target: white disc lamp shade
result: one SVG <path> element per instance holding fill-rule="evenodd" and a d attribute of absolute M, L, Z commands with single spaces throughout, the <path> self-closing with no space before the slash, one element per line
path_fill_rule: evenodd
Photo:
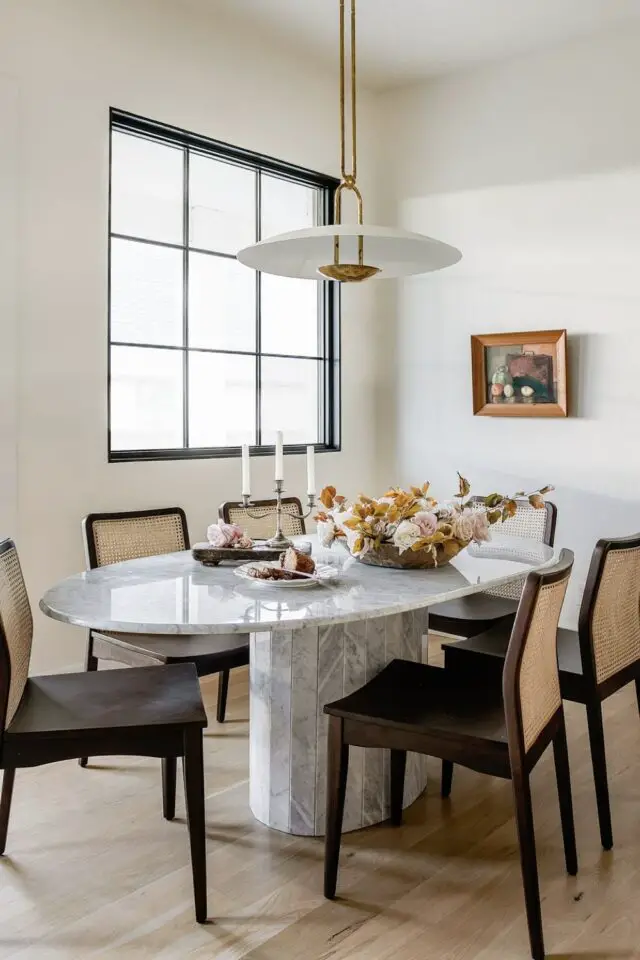
<path fill-rule="evenodd" d="M 378 269 L 373 278 L 390 279 L 435 271 L 456 264 L 463 256 L 457 248 L 427 236 L 395 228 L 370 225 L 334 224 L 295 231 L 263 240 L 240 251 L 237 255 L 240 262 L 253 269 L 280 276 L 315 280 L 323 279 L 320 268 L 333 262 L 335 237 L 340 237 L 340 262 L 344 264 L 359 264 L 359 238 L 362 237 L 364 263 Z"/>
<path fill-rule="evenodd" d="M 341 282 L 359 282 L 373 278 L 390 279 L 435 271 L 456 264 L 463 256 L 458 249 L 430 237 L 396 228 L 368 225 L 363 222 L 363 198 L 357 183 L 356 106 L 356 0 L 350 0 L 350 45 L 346 40 L 346 0 L 339 0 L 340 68 L 340 159 L 341 179 L 336 189 L 334 201 L 334 224 L 304 229 L 264 239 L 239 251 L 237 257 L 241 263 L 258 271 L 285 277 L 318 280 L 326 279 Z M 353 194 L 357 200 L 358 224 L 342 223 L 342 192 Z M 347 123 L 347 103 L 346 90 L 350 85 L 350 132 Z M 351 144 L 351 164 L 347 164 L 347 139 Z"/>

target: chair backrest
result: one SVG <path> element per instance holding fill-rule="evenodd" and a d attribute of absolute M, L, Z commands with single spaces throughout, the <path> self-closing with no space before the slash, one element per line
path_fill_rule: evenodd
<path fill-rule="evenodd" d="M 503 689 L 510 751 L 523 756 L 534 746 L 562 705 L 557 660 L 557 632 L 559 619 L 574 560 L 572 550 L 562 550 L 559 561 L 551 567 L 527 575 L 505 659 L 503 675 Z"/>
<path fill-rule="evenodd" d="M 238 524 L 253 539 L 267 539 L 273 536 L 275 532 L 276 499 L 253 501 L 248 509 L 240 502 L 226 501 L 219 506 L 219 516 L 224 522 Z M 306 534 L 305 522 L 297 516 L 303 512 L 300 499 L 292 497 L 282 499 L 282 526 L 284 535 L 289 537 Z"/>
<path fill-rule="evenodd" d="M 30 605 L 15 544 L 9 538 L 0 542 L 0 734 L 11 722 L 19 706 L 28 678 L 33 632 L 33 623 Z"/>
<path fill-rule="evenodd" d="M 181 551 L 189 548 L 189 537 L 185 512 L 178 507 L 160 509 L 90 514 L 82 521 L 87 566 L 91 569 L 113 563 L 150 556 Z"/>
<path fill-rule="evenodd" d="M 502 522 L 493 528 L 497 534 L 532 539 L 550 546 L 554 545 L 557 510 L 555 504 L 545 501 L 544 508 L 533 508 L 526 499 L 516 500 L 517 507 L 515 515 Z M 486 591 L 489 595 L 515 600 L 520 600 L 526 576 Z M 483 498 L 471 498 L 478 503 Z"/>
<path fill-rule="evenodd" d="M 579 631 L 584 677 L 599 685 L 608 681 L 637 664 L 640 659 L 640 533 L 630 537 L 617 539 L 601 539 L 595 547 L 585 587 L 579 618 Z"/>

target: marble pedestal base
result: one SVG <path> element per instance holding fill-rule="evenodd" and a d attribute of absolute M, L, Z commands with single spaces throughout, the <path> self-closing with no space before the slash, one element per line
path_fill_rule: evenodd
<path fill-rule="evenodd" d="M 419 611 L 331 626 L 252 634 L 251 639 L 250 680 L 250 806 L 257 819 L 273 828 L 296 835 L 323 836 L 325 820 L 326 746 L 327 718 L 323 713 L 324 705 L 353 691 L 377 674 L 393 658 L 421 661 L 425 614 Z M 351 747 L 343 830 L 352 831 L 389 818 L 389 751 Z M 412 803 L 426 787 L 426 757 L 408 754 L 404 795 L 405 807 Z"/>

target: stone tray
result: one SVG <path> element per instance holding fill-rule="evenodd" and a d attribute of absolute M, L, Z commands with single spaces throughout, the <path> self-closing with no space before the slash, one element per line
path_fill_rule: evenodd
<path fill-rule="evenodd" d="M 258 544 L 249 549 L 235 548 L 225 548 L 215 547 L 208 543 L 197 543 L 192 548 L 192 556 L 205 566 L 217 566 L 224 561 L 262 561 L 277 560 L 284 551 L 280 548 L 269 548 Z"/>

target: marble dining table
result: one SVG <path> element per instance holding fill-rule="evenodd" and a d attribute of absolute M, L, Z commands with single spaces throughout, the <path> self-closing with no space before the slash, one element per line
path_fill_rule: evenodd
<path fill-rule="evenodd" d="M 182 636 L 198 634 L 250 634 L 250 806 L 256 818 L 269 826 L 291 834 L 321 836 L 324 832 L 326 729 L 325 704 L 346 695 L 373 677 L 393 658 L 422 661 L 429 606 L 511 582 L 554 561 L 553 549 L 526 538 L 496 536 L 489 543 L 470 546 L 446 566 L 429 570 L 401 570 L 364 565 L 348 555 L 341 547 L 323 548 L 311 537 L 315 560 L 335 567 L 336 579 L 323 585 L 290 588 L 239 579 L 232 564 L 205 568 L 189 551 L 127 561 L 72 575 L 47 591 L 40 601 L 41 611 L 57 620 L 95 630 Z M 353 748 L 350 760 L 344 830 L 354 830 L 380 822 L 389 816 L 388 757 L 384 750 Z M 409 754 L 403 803 L 410 805 L 426 787 L 425 757 Z"/>

